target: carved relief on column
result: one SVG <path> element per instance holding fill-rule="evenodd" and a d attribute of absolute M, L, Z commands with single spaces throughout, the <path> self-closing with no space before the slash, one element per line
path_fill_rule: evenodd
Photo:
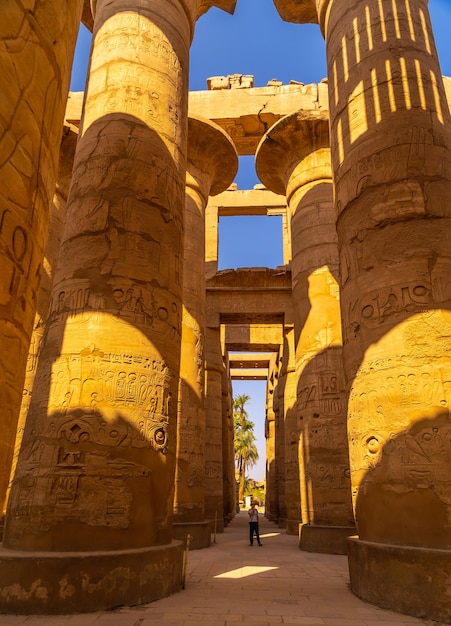
<path fill-rule="evenodd" d="M 370 3 L 361 0 L 350 5 L 342 0 L 326 0 L 317 3 L 327 51 L 332 160 L 336 195 L 345 374 L 349 396 L 348 419 L 352 488 L 359 538 L 348 541 L 351 587 L 360 596 L 382 606 L 439 621 L 450 620 L 449 591 L 445 579 L 451 565 L 450 491 L 449 480 L 449 405 L 451 310 L 450 255 L 451 123 L 426 0 L 398 0 Z M 405 581 L 409 580 L 409 594 L 405 593 Z M 366 561 L 373 563 L 369 572 Z"/>
<path fill-rule="evenodd" d="M 276 453 L 275 442 L 275 425 L 276 417 L 274 404 L 275 400 L 275 388 L 277 384 L 277 371 L 275 365 L 277 357 L 271 359 L 270 363 L 270 367 L 266 390 L 266 405 L 265 428 L 266 450 L 266 482 L 265 505 L 265 516 L 272 521 L 277 521 L 278 517 L 277 490 L 277 465 L 278 461 Z"/>
<path fill-rule="evenodd" d="M 82 0 L 73 1 L 63 12 L 59 0 L 43 0 L 36 11 L 31 11 L 18 2 L 11 2 L 2 7 L 0 30 L 0 77 L 1 83 L 0 115 L 2 129 L 0 141 L 0 251 L 2 272 L 0 278 L 0 398 L 3 414 L 0 429 L 0 510 L 2 510 L 10 472 L 26 367 L 26 363 L 37 303 L 37 294 L 42 273 L 42 261 L 48 233 L 49 213 L 54 191 L 65 106 L 69 86 L 70 72 L 82 7 Z"/>
<path fill-rule="evenodd" d="M 275 390 L 274 404 L 275 420 L 275 452 L 277 459 L 277 486 L 278 508 L 278 525 L 282 528 L 286 528 L 287 514 L 286 494 L 285 455 L 286 451 L 285 440 L 285 427 L 284 390 L 286 382 L 286 368 L 284 358 L 284 352 L 282 347 L 278 360 L 278 381 Z"/>
<path fill-rule="evenodd" d="M 346 426 L 346 404 L 342 357 L 340 305 L 338 285 L 338 252 L 332 191 L 328 125 L 327 115 L 320 113 L 304 114 L 300 112 L 283 119 L 272 127 L 260 144 L 257 154 L 257 173 L 267 187 L 278 193 L 285 192 L 290 210 L 292 241 L 292 276 L 294 313 L 296 337 L 296 368 L 297 390 L 296 415 L 291 434 L 285 437 L 299 445 L 300 492 L 303 524 L 300 547 L 304 549 L 346 553 L 345 537 L 353 532 L 353 525 Z M 304 542 L 306 532 L 310 538 Z"/>
<path fill-rule="evenodd" d="M 223 464 L 224 500 L 223 511 L 224 523 L 226 524 L 232 520 L 236 511 L 236 488 L 234 454 L 234 433 L 233 410 L 233 397 L 229 363 L 227 358 L 223 374 L 222 397 L 223 431 Z"/>
<path fill-rule="evenodd" d="M 221 348 L 220 328 L 207 327 L 205 338 L 205 398 L 206 420 L 205 478 L 205 512 L 206 518 L 216 522 L 216 530 L 222 533 L 224 528 L 222 515 L 223 507 L 223 469 L 222 446 L 222 380 L 224 364 Z"/>
<path fill-rule="evenodd" d="M 209 195 L 215 195 L 225 190 L 232 182 L 237 170 L 238 162 L 236 151 L 230 139 L 220 127 L 204 119 L 192 116 L 188 123 L 188 157 L 185 214 L 182 336 L 177 433 L 178 437 L 174 509 L 176 526 L 173 535 L 180 538 L 190 532 L 193 538 L 191 548 L 204 547 L 210 543 L 210 530 L 206 526 L 203 535 L 199 526 L 187 525 L 205 521 L 205 424 L 204 389 L 205 297 L 205 209 Z"/>
<path fill-rule="evenodd" d="M 295 363 L 295 330 L 293 326 L 286 325 L 284 329 L 284 366 L 286 371 L 284 379 L 283 400 L 284 412 L 284 435 L 285 447 L 284 460 L 285 482 L 286 523 L 285 527 L 287 534 L 298 535 L 301 518 L 299 463 L 299 434 L 297 406 L 297 377 Z"/>
<path fill-rule="evenodd" d="M 45 599 L 21 600 L 26 609 L 39 605 L 39 612 L 70 612 L 81 606 L 87 611 L 125 603 L 134 604 L 158 598 L 180 588 L 182 545 L 171 540 L 176 444 L 176 429 L 182 310 L 183 217 L 185 195 L 189 48 L 193 25 L 180 3 L 137 3 L 133 0 L 97 1 L 88 83 L 58 268 L 55 274 L 50 310 L 16 476 L 12 488 L 5 529 L 5 547 L 28 554 L 27 568 L 36 550 L 44 554 L 43 587 L 61 588 L 62 579 L 71 581 L 74 592 L 55 602 L 49 591 Z M 81 569 L 74 552 L 103 551 L 103 559 L 88 554 Z M 90 594 L 83 593 L 84 577 L 96 583 Z M 6 584 L 6 568 L 2 565 L 1 585 Z M 60 566 L 51 568 L 57 551 Z M 112 570 L 123 573 L 108 580 Z M 147 572 L 137 579 L 136 571 Z"/>
<path fill-rule="evenodd" d="M 70 183 L 75 147 L 78 135 L 73 132 L 69 127 L 65 126 L 60 150 L 58 174 L 56 188 L 51 209 L 48 238 L 43 264 L 43 270 L 37 300 L 37 309 L 27 362 L 21 409 L 18 423 L 10 481 L 7 497 L 9 497 L 9 491 L 13 478 L 21 444 L 32 393 L 42 340 L 44 333 L 50 298 L 54 272 L 59 252 L 62 232 L 66 209 L 68 191 Z M 5 503 L 6 509 L 7 499 Z"/>
<path fill-rule="evenodd" d="M 175 463 L 175 432 L 181 322 L 181 263 L 185 168 L 187 77 L 184 70 L 189 44 L 189 30 L 185 15 L 166 7 L 161 16 L 149 11 L 113 14 L 113 5 L 99 1 L 81 135 L 77 147 L 59 265 L 56 273 L 39 374 L 29 415 L 22 465 L 19 461 L 15 505 L 21 508 L 5 537 L 8 545 L 69 550 L 74 539 L 60 524 L 66 516 L 83 529 L 76 538 L 87 549 L 114 548 L 169 543 L 171 535 L 168 509 L 172 504 L 173 474 Z M 159 97 L 153 92 L 138 100 L 137 92 L 146 76 L 149 80 L 159 75 Z M 165 31 L 172 10 L 171 30 L 179 33 L 177 50 L 169 44 L 174 34 Z M 133 50 L 119 45 L 125 28 L 134 41 Z M 145 504 L 139 495 L 147 483 L 155 502 Z M 117 533 L 116 528 L 129 528 L 129 534 Z M 66 499 L 74 503 L 69 512 L 65 506 Z M 162 107 L 173 112 L 163 117 Z M 110 78 L 105 89 L 105 71 Z M 51 505 L 45 515 L 47 500 Z M 100 537 L 98 527 L 105 527 Z"/>

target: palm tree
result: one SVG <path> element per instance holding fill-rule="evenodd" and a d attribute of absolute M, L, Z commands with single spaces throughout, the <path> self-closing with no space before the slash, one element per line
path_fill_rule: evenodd
<path fill-rule="evenodd" d="M 234 432 L 234 441 L 235 459 L 237 466 L 239 477 L 239 499 L 242 500 L 244 496 L 246 473 L 246 468 L 254 466 L 259 457 L 255 442 L 256 440 L 253 430 L 255 424 L 249 420 L 245 405 L 251 398 L 244 394 L 234 398 L 233 402 Z"/>

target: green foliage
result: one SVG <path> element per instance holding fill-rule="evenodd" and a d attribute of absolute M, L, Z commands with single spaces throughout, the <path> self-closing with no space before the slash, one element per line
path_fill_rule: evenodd
<path fill-rule="evenodd" d="M 234 433 L 234 439 L 235 461 L 239 476 L 239 500 L 243 499 L 245 490 L 246 473 L 246 469 L 254 466 L 259 457 L 257 448 L 255 443 L 256 439 L 253 431 L 254 427 L 254 423 L 250 421 L 244 405 L 250 401 L 250 396 L 245 395 L 241 395 L 234 398 L 233 403 Z"/>

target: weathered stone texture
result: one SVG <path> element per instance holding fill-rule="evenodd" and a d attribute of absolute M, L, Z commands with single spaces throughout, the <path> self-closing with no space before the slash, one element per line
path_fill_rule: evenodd
<path fill-rule="evenodd" d="M 2 257 L 2 275 L 0 285 L 0 403 L 3 408 L 0 429 L 0 506 L 2 510 L 11 465 L 17 422 L 21 403 L 26 361 L 37 303 L 37 293 L 42 272 L 42 261 L 47 238 L 49 212 L 55 184 L 64 110 L 68 91 L 71 65 L 82 7 L 82 0 L 71 2 L 63 12 L 59 1 L 53 0 L 32 0 L 25 9 L 22 2 L 11 0 L 3 10 L 0 28 L 0 72 L 2 83 L 2 96 L 0 100 L 0 201 L 0 253 Z"/>

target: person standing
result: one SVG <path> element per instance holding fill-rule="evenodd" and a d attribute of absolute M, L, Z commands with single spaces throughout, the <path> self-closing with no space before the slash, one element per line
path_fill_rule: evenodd
<path fill-rule="evenodd" d="M 250 508 L 248 512 L 249 517 L 250 545 L 252 547 L 253 543 L 254 532 L 255 533 L 257 540 L 259 546 L 263 546 L 260 540 L 259 531 L 259 513 L 256 507 L 256 503 L 257 502 L 253 501 Z"/>

